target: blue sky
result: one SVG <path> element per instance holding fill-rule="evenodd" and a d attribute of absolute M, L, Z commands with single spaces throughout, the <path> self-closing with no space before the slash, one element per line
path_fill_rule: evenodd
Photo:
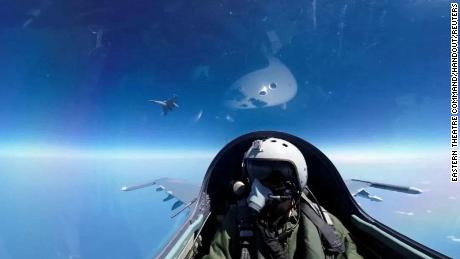
<path fill-rule="evenodd" d="M 389 3 L 354 4 L 336 2 L 334 12 L 323 6 L 318 6 L 316 28 L 312 25 L 310 5 L 294 2 L 301 9 L 279 12 L 276 4 L 261 6 L 228 4 L 218 7 L 211 3 L 203 3 L 196 14 L 191 13 L 188 4 L 167 5 L 157 14 L 153 6 L 140 4 L 130 9 L 121 1 L 112 7 L 113 14 L 122 15 L 122 8 L 128 14 L 143 8 L 145 12 L 120 24 L 111 20 L 111 14 L 97 12 L 84 20 L 74 20 L 85 7 L 77 6 L 45 5 L 29 6 L 30 10 L 42 8 L 43 17 L 25 27 L 20 17 L 5 16 L 0 32 L 1 47 L 0 74 L 1 79 L 0 142 L 5 146 L 44 145 L 83 148 L 129 148 L 183 150 L 217 149 L 236 136 L 253 130 L 282 130 L 298 135 L 320 145 L 345 146 L 351 143 L 418 143 L 422 146 L 445 145 L 448 137 L 448 55 L 448 4 L 438 3 L 393 4 Z M 298 93 L 283 110 L 280 106 L 251 110 L 229 110 L 223 104 L 230 85 L 241 76 L 265 65 L 266 61 L 263 49 L 268 45 L 266 32 L 270 30 L 276 31 L 283 45 L 276 55 L 291 70 L 298 83 Z M 160 116 L 160 109 L 146 100 L 167 98 L 178 93 L 180 108 L 165 117 Z M 200 64 L 209 67 L 209 78 L 193 78 L 193 72 Z M 99 47 L 95 35 L 98 30 L 103 31 Z M 214 14 L 204 20 L 201 15 L 210 11 Z M 49 11 L 60 8 L 66 16 Z M 201 110 L 203 115 L 197 123 L 194 119 Z"/>

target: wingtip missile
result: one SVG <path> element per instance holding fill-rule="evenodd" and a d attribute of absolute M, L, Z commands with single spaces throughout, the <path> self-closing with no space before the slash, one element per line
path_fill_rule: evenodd
<path fill-rule="evenodd" d="M 389 184 L 381 183 L 377 182 L 367 181 L 356 179 L 351 179 L 352 181 L 365 183 L 369 185 L 369 187 L 377 188 L 386 190 L 399 192 L 411 194 L 421 194 L 422 190 L 419 189 L 414 187 L 404 186 Z"/>
<path fill-rule="evenodd" d="M 420 189 L 415 187 L 408 187 L 408 191 L 414 194 L 420 194 L 424 192 Z"/>

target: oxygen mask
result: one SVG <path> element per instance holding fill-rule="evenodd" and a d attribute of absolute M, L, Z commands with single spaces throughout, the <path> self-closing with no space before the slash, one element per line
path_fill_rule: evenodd
<path fill-rule="evenodd" d="M 270 215 L 276 212 L 276 214 L 282 214 L 291 209 L 296 188 L 294 182 L 297 178 L 296 177 L 295 170 L 290 162 L 275 160 L 276 161 L 253 159 L 245 161 L 247 175 L 251 184 L 251 188 L 250 193 L 247 199 L 248 205 L 258 214 L 263 210 L 267 211 Z"/>

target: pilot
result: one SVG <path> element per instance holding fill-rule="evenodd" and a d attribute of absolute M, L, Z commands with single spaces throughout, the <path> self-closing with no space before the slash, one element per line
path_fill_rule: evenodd
<path fill-rule="evenodd" d="M 237 205 L 232 205 L 225 216 L 211 243 L 209 254 L 203 258 L 306 258 L 310 259 L 323 258 L 363 258 L 358 254 L 356 246 L 347 230 L 339 220 L 307 197 L 309 192 L 306 184 L 308 175 L 306 161 L 299 149 L 288 141 L 277 138 L 269 138 L 261 140 L 255 140 L 244 156 L 243 163 L 243 179 L 234 183 L 234 192 L 241 195 Z M 244 186 L 250 186 L 245 191 Z"/>

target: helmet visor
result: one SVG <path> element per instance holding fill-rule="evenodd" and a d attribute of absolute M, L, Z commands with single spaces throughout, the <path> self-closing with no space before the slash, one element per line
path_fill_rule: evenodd
<path fill-rule="evenodd" d="M 265 185 L 271 186 L 283 183 L 287 181 L 297 184 L 297 179 L 296 172 L 292 163 L 288 161 L 273 160 L 263 159 L 248 159 L 245 163 L 249 179 L 251 182 L 255 179 L 257 179 Z"/>

